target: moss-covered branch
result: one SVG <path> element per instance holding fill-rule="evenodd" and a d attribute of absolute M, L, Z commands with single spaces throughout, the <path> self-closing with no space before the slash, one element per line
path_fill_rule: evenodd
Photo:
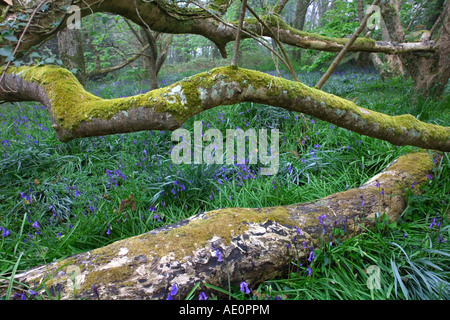
<path fill-rule="evenodd" d="M 450 127 L 444 127 L 422 122 L 410 115 L 391 116 L 366 109 L 344 99 L 307 86 L 301 83 L 290 81 L 252 70 L 229 67 L 219 68 L 195 75 L 166 87 L 131 97 L 112 99 L 103 99 L 86 92 L 73 75 L 67 70 L 54 66 L 35 66 L 29 67 L 10 68 L 0 85 L 4 88 L 11 88 L 6 92 L 0 92 L 0 99 L 6 101 L 34 100 L 43 103 L 48 109 L 58 138 L 63 142 L 76 138 L 146 130 L 174 130 L 180 127 L 186 120 L 203 111 L 218 106 L 235 104 L 241 102 L 252 102 L 264 104 L 304 113 L 364 135 L 387 141 L 395 145 L 408 145 L 443 151 L 450 151 Z"/>
<path fill-rule="evenodd" d="M 285 275 L 292 261 L 305 265 L 312 249 L 319 249 L 321 241 L 335 241 L 332 228 L 347 230 L 343 238 L 350 237 L 359 232 L 362 226 L 367 227 L 374 224 L 376 213 L 384 213 L 393 221 L 406 208 L 404 193 L 413 184 L 423 184 L 432 168 L 431 155 L 422 152 L 408 154 L 391 163 L 386 169 L 358 188 L 334 194 L 313 202 L 269 208 L 226 208 L 200 214 L 188 219 L 138 236 L 119 241 L 109 245 L 28 271 L 15 277 L 16 281 L 27 285 L 33 290 L 45 295 L 44 284 L 52 296 L 61 295 L 61 299 L 166 299 L 172 285 L 177 283 L 179 296 L 183 299 L 198 282 L 227 288 L 229 283 L 236 285 L 245 280 L 252 288 L 262 281 Z M 4 295 L 7 286 L 0 286 L 0 296 Z M 97 293 L 92 289 L 94 285 L 97 289 Z"/>

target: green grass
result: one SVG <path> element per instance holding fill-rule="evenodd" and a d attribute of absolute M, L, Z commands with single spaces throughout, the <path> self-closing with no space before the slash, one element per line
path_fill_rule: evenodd
<path fill-rule="evenodd" d="M 307 127 L 301 115 L 284 110 L 251 103 L 215 108 L 192 118 L 183 126 L 192 132 L 194 121 L 203 121 L 204 129 L 213 128 L 221 130 L 241 128 L 275 128 L 280 130 L 280 164 L 278 173 L 273 176 L 260 176 L 261 165 L 174 165 L 169 153 L 174 144 L 168 131 L 141 132 L 83 139 L 62 143 L 56 140 L 46 110 L 41 106 L 32 103 L 4 104 L 0 110 L 1 143 L 0 148 L 0 272 L 2 279 L 9 279 L 12 274 L 112 243 L 181 220 L 198 213 L 225 207 L 261 207 L 290 204 L 309 201 L 362 184 L 397 157 L 416 148 L 393 146 L 386 142 L 368 138 L 307 116 Z M 315 253 L 316 257 L 309 266 L 300 266 L 293 260 L 291 271 L 285 278 L 262 283 L 247 296 L 235 288 L 215 288 L 209 285 L 209 298 L 214 299 L 218 290 L 236 299 L 262 299 L 279 297 L 292 299 L 448 299 L 449 253 L 447 241 L 449 236 L 448 217 L 450 200 L 449 157 L 445 154 L 440 162 L 435 164 L 433 176 L 423 188 L 423 196 L 408 193 L 407 208 L 399 221 L 391 225 L 381 219 L 375 230 L 368 230 L 352 239 L 340 241 L 341 229 L 336 229 L 330 246 L 328 240 Z M 347 70 L 334 74 L 324 87 L 325 91 L 353 100 L 367 108 L 391 114 L 411 113 L 425 121 L 446 125 L 450 124 L 450 114 L 443 112 L 450 95 L 441 102 L 425 101 L 410 105 L 411 82 L 400 79 L 381 81 L 377 75 L 367 70 Z M 146 90 L 146 85 L 125 81 L 105 84 L 90 83 L 88 90 L 105 98 L 133 95 Z M 370 290 L 367 285 L 367 270 L 371 265 L 380 268 L 381 289 Z M 298 74 L 302 82 L 312 85 L 321 77 L 319 73 Z M 132 193 L 135 210 L 130 205 L 119 211 L 121 202 L 129 198 Z M 440 219 L 439 227 L 427 228 L 436 216 Z M 178 79 L 165 79 L 168 84 Z"/>

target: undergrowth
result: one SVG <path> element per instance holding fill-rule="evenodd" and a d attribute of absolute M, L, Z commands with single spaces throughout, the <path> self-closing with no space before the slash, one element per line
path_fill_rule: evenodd
<path fill-rule="evenodd" d="M 1 143 L 0 148 L 0 278 L 7 280 L 15 273 L 96 248 L 176 222 L 198 213 L 225 207 L 265 207 L 311 201 L 327 195 L 361 185 L 397 157 L 416 149 L 412 147 L 399 147 L 345 130 L 316 119 L 281 109 L 250 103 L 214 108 L 192 118 L 183 126 L 192 133 L 194 121 L 202 121 L 204 131 L 213 127 L 224 133 L 226 129 L 249 128 L 280 129 L 280 161 L 278 173 L 272 176 L 260 175 L 261 164 L 174 165 L 169 155 L 174 145 L 169 131 L 149 131 L 74 140 L 68 143 L 60 143 L 55 137 L 46 109 L 35 103 L 4 104 L 0 110 Z M 448 225 L 449 203 L 449 157 L 445 154 L 434 167 L 433 175 L 424 188 L 421 197 L 408 192 L 408 206 L 399 221 L 387 222 L 381 215 L 375 229 L 367 230 L 348 240 L 340 240 L 341 230 L 336 229 L 333 241 L 325 241 L 310 265 L 304 266 L 292 260 L 291 272 L 283 279 L 273 279 L 247 291 L 244 285 L 239 288 L 218 288 L 203 284 L 210 292 L 208 298 L 215 299 L 220 292 L 237 299 L 447 299 L 449 275 Z M 449 126 L 450 115 L 444 111 L 449 99 L 448 93 L 442 102 L 424 101 L 410 105 L 411 83 L 403 79 L 382 80 L 371 70 L 338 70 L 324 86 L 324 90 L 351 100 L 364 107 L 390 114 L 410 113 L 425 121 Z M 147 91 L 147 84 L 119 80 L 112 83 L 89 83 L 89 91 L 104 98 L 128 96 Z M 300 81 L 313 86 L 320 77 L 319 73 L 299 73 Z M 2 298 L 39 298 L 28 291 L 21 295 Z M 368 279 L 374 279 L 373 272 L 377 272 L 379 283 L 368 285 Z M 167 85 L 179 78 L 162 79 Z M 199 298 L 191 294 L 188 298 Z"/>

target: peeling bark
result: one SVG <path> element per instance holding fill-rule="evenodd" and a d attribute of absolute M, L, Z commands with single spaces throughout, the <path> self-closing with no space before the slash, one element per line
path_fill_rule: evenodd
<path fill-rule="evenodd" d="M 41 66 L 39 67 L 10 67 L 0 85 L 8 90 L 0 93 L 0 99 L 7 101 L 39 101 L 46 106 L 58 138 L 62 141 L 68 141 L 76 138 L 148 130 L 176 130 L 190 117 L 217 106 L 235 104 L 241 102 L 254 102 L 273 106 L 310 115 L 358 133 L 390 142 L 395 145 L 409 145 L 442 151 L 450 151 L 450 128 L 422 122 L 410 115 L 391 116 L 362 108 L 352 102 L 307 86 L 299 82 L 290 81 L 252 70 L 229 67 L 219 68 L 195 75 L 166 87 L 131 97 L 114 99 L 102 99 L 86 92 L 73 75 L 65 69 L 53 66 Z"/>
<path fill-rule="evenodd" d="M 60 293 L 62 299 L 98 299 L 91 286 L 96 286 L 99 299 L 166 299 L 171 287 L 176 282 L 181 299 L 199 282 L 227 288 L 229 280 L 233 286 L 245 280 L 251 288 L 265 280 L 284 275 L 292 261 L 306 263 L 311 248 L 319 248 L 321 239 L 330 242 L 329 235 L 333 228 L 346 228 L 346 237 L 351 237 L 365 227 L 373 226 L 375 215 L 384 213 L 393 221 L 405 208 L 404 191 L 413 184 L 417 186 L 426 181 L 427 175 L 432 169 L 432 160 L 429 154 L 421 152 L 404 155 L 393 162 L 383 171 L 358 188 L 334 194 L 313 202 L 268 208 L 227 208 L 200 214 L 171 225 L 97 249 L 15 275 L 15 280 L 44 295 L 43 283 L 55 297 Z M 5 286 L 0 286 L 0 296 L 4 294 Z"/>

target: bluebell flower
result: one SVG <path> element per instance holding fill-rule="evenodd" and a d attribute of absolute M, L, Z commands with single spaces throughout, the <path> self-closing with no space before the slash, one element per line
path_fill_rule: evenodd
<path fill-rule="evenodd" d="M 216 252 L 216 257 L 218 257 L 218 260 L 216 261 L 221 262 L 224 260 L 222 260 L 222 256 L 220 251 L 217 247 Z"/>
<path fill-rule="evenodd" d="M 2 235 L 3 238 L 5 238 L 9 236 L 10 235 L 10 231 L 5 228 L 3 228 Z"/>
<path fill-rule="evenodd" d="M 246 293 L 244 294 L 249 294 L 250 292 L 249 287 L 248 289 L 248 284 L 246 282 L 242 281 L 240 284 L 240 291 Z"/>
<path fill-rule="evenodd" d="M 199 295 L 199 300 L 207 300 L 208 299 L 205 293 L 203 292 L 202 291 Z"/>
<path fill-rule="evenodd" d="M 177 284 L 175 282 L 172 286 L 170 295 L 171 294 L 173 296 L 175 296 L 176 295 L 178 290 L 177 288 Z"/>
<path fill-rule="evenodd" d="M 28 293 L 30 296 L 34 296 L 37 295 L 37 292 L 34 291 L 30 289 L 29 288 Z"/>
<path fill-rule="evenodd" d="M 319 219 L 319 225 L 321 225 L 324 218 L 326 218 L 326 215 L 321 215 L 316 218 Z"/>
<path fill-rule="evenodd" d="M 434 224 L 435 226 L 435 219 L 434 217 L 428 228 L 431 229 Z"/>

